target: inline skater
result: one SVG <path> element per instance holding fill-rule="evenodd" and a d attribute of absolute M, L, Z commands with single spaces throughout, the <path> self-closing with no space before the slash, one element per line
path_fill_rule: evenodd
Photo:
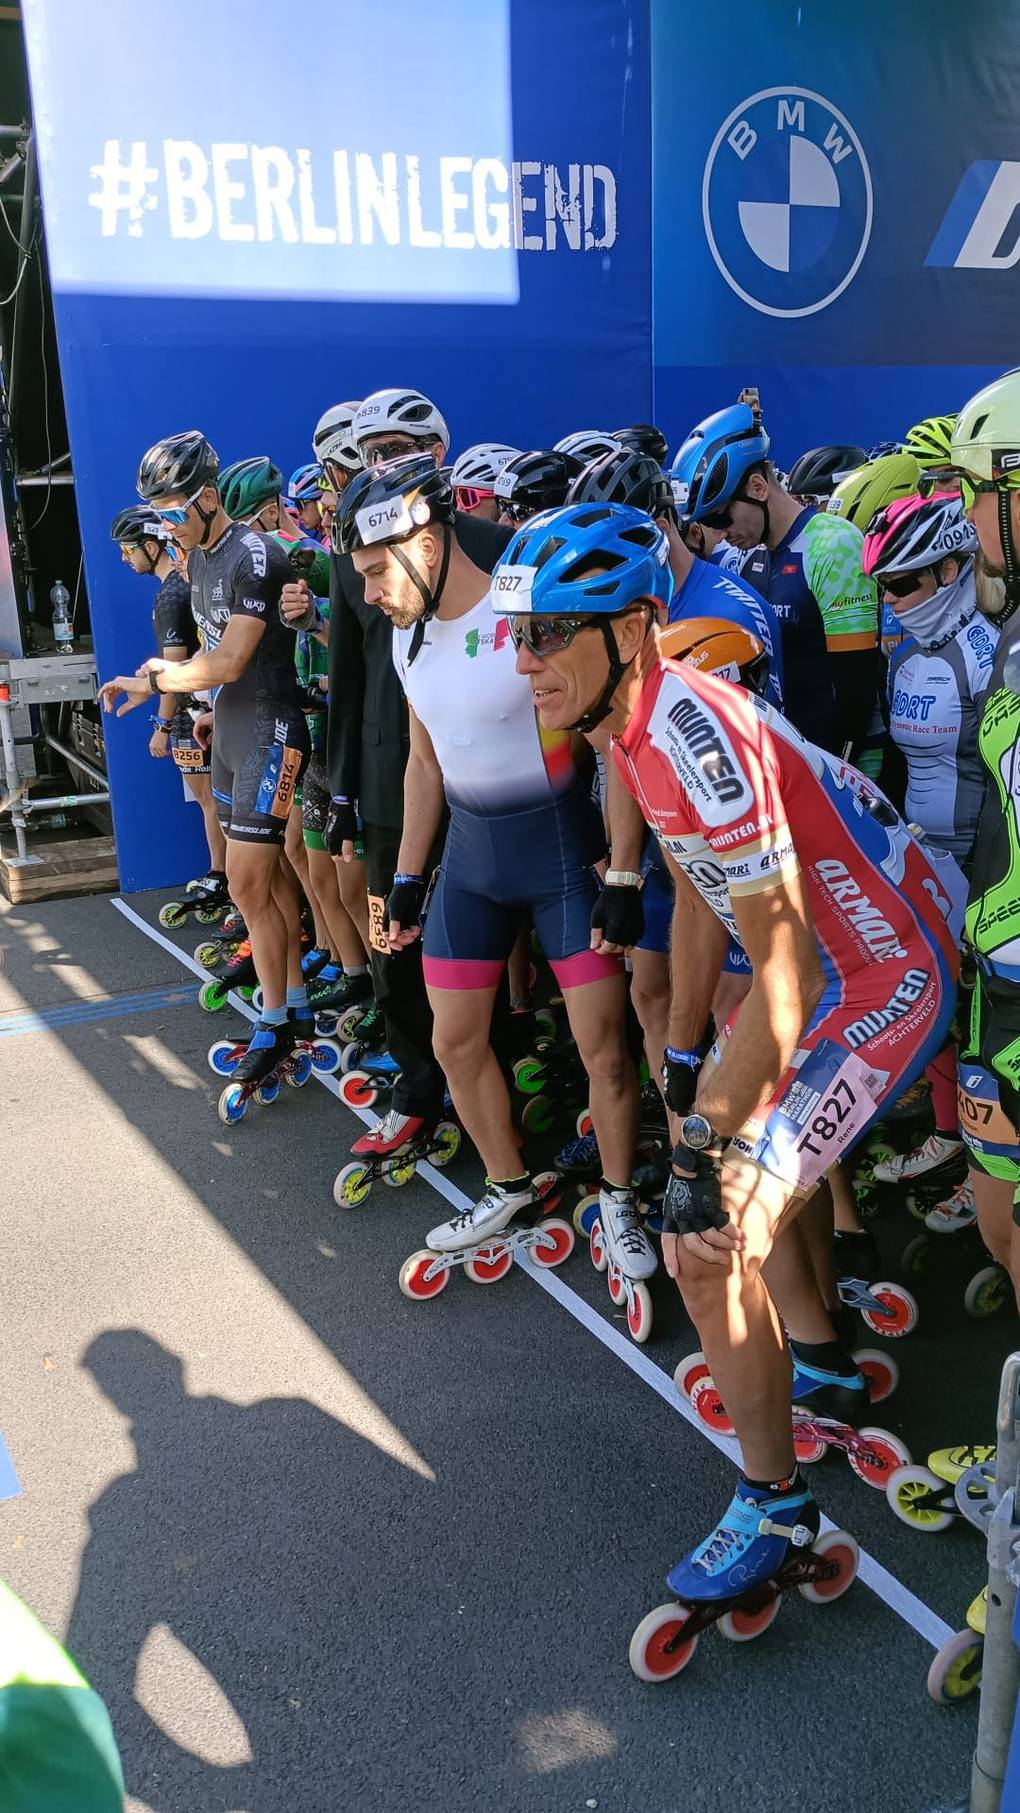
<path fill-rule="evenodd" d="M 198 653 L 200 642 L 190 605 L 190 585 L 186 573 L 174 558 L 169 530 L 151 510 L 138 503 L 119 511 L 112 524 L 111 537 L 120 547 L 122 560 L 137 574 L 148 574 L 160 581 L 152 616 L 158 652 L 167 661 L 182 661 Z M 225 841 L 213 799 L 209 755 L 198 740 L 188 698 L 167 696 L 160 699 L 149 744 L 149 754 L 158 759 L 170 753 L 188 788 L 201 808 L 209 856 L 209 870 L 195 882 L 195 890 L 226 899 Z"/>
<path fill-rule="evenodd" d="M 857 446 L 833 444 L 810 450 L 793 463 L 786 480 L 786 489 L 802 503 L 824 503 L 839 482 L 866 462 L 865 449 Z"/>
<path fill-rule="evenodd" d="M 456 506 L 463 514 L 473 514 L 485 520 L 496 521 L 499 514 L 499 505 L 495 490 L 496 481 L 510 460 L 517 457 L 521 450 L 497 443 L 484 443 L 472 447 L 459 455 L 452 468 L 451 476 Z"/>
<path fill-rule="evenodd" d="M 557 451 L 533 450 L 518 455 L 506 465 L 496 479 L 494 488 L 500 524 L 518 524 L 540 511 L 561 506 L 565 501 L 571 484 L 584 469 L 583 462 L 574 456 Z"/>
<path fill-rule="evenodd" d="M 920 467 L 912 454 L 894 451 L 861 464 L 857 469 L 846 474 L 833 488 L 827 507 L 830 514 L 843 516 L 865 535 L 873 516 L 899 499 L 916 495 L 919 487 Z"/>
<path fill-rule="evenodd" d="M 409 746 L 408 708 L 392 659 L 392 631 L 384 614 L 365 602 L 363 582 L 349 554 L 339 551 L 335 523 L 330 571 L 329 704 L 326 761 L 332 804 L 323 835 L 328 851 L 340 864 L 340 881 L 346 904 L 345 873 L 355 861 L 355 841 L 360 825 L 364 846 L 374 993 L 384 1021 L 387 1049 L 400 1068 L 390 1111 L 380 1125 L 356 1144 L 355 1155 L 386 1156 L 434 1126 L 442 1115 L 445 1081 L 432 1049 L 432 1021 L 422 973 L 420 945 L 392 951 L 386 935 L 384 905 L 393 885 L 403 820 L 403 786 Z M 365 455 L 374 455 L 381 418 L 388 422 L 381 439 L 401 438 L 415 448 L 421 439 L 438 468 L 450 441 L 440 412 L 418 392 L 390 390 L 366 399 L 373 411 L 356 419 Z M 456 512 L 457 541 L 472 564 L 489 572 L 509 536 L 505 527 Z M 310 595 L 298 585 L 287 612 L 296 623 L 299 604 L 311 607 Z"/>
<path fill-rule="evenodd" d="M 889 665 L 887 686 L 890 736 L 906 758 L 905 816 L 923 829 L 928 844 L 951 855 L 967 875 L 985 789 L 985 774 L 978 748 L 978 728 L 998 640 L 996 629 L 978 614 L 973 572 L 977 536 L 964 519 L 958 494 L 914 497 L 893 502 L 872 520 L 863 548 L 862 563 L 908 634 Z M 873 1166 L 876 1179 L 888 1182 L 907 1181 L 950 1166 L 962 1151 L 957 1108 L 956 1050 L 951 1042 L 928 1068 L 936 1130 L 919 1147 Z M 969 1192 L 964 1192 L 951 1213 L 933 1210 L 927 1224 L 940 1232 L 974 1220 Z"/>
<path fill-rule="evenodd" d="M 1015 778 L 1020 764 L 1020 440 L 1020 370 L 1009 371 L 979 393 L 961 409 L 954 428 L 950 456 L 959 479 L 963 505 L 979 539 L 983 561 L 991 574 L 1006 581 L 997 620 L 999 638 L 978 735 L 979 750 L 989 776 L 975 844 L 964 938 L 978 965 L 969 1032 L 960 1056 L 962 1128 L 969 1150 L 979 1227 L 991 1255 L 1008 1270 L 1020 1296 L 1020 1014 L 1020 838 Z"/>
<path fill-rule="evenodd" d="M 874 585 L 860 570 L 862 534 L 850 523 L 800 503 L 781 487 L 769 456 L 769 439 L 754 406 L 740 402 L 706 419 L 689 435 L 674 463 L 674 487 L 681 515 L 726 534 L 733 547 L 747 551 L 739 573 L 771 602 L 781 627 L 786 714 L 801 733 L 831 753 L 843 754 L 859 746 L 871 728 L 877 702 L 878 652 L 878 606 Z"/>
<path fill-rule="evenodd" d="M 409 389 L 390 388 L 374 392 L 362 402 L 355 415 L 352 427 L 353 438 L 361 463 L 367 467 L 410 452 L 427 453 L 437 466 L 441 464 L 450 447 L 450 434 L 443 415 L 422 393 Z"/>
<path fill-rule="evenodd" d="M 136 489 L 158 518 L 172 527 L 175 542 L 188 556 L 192 611 L 203 642 L 202 652 L 181 663 L 151 658 L 135 676 L 118 676 L 98 689 L 105 710 L 122 715 L 156 694 L 184 695 L 206 687 L 216 689 L 212 745 L 212 785 L 226 839 L 226 867 L 231 896 L 245 921 L 264 1001 L 263 1011 L 234 1079 L 240 1083 L 261 1081 L 313 1029 L 300 962 L 300 909 L 296 886 L 280 860 L 287 820 L 309 753 L 308 733 L 298 696 L 293 635 L 279 615 L 280 592 L 290 573 L 286 557 L 275 541 L 228 518 L 218 491 L 219 459 L 204 434 L 195 429 L 158 441 L 141 459 Z"/>
<path fill-rule="evenodd" d="M 305 536 L 315 539 L 321 538 L 322 524 L 320 504 L 322 485 L 322 471 L 317 461 L 300 466 L 292 473 L 288 482 L 285 501 L 299 528 Z"/>
<path fill-rule="evenodd" d="M 319 463 L 323 477 L 334 494 L 340 496 L 354 472 L 360 468 L 362 462 L 354 437 L 353 428 L 356 415 L 361 406 L 361 400 L 352 400 L 329 407 L 320 417 L 313 432 L 312 449 L 315 460 Z"/>
<path fill-rule="evenodd" d="M 667 850 L 677 890 L 673 945 L 672 1100 L 684 1116 L 664 1205 L 663 1255 L 697 1327 L 708 1364 L 741 1442 L 743 1469 L 733 1502 L 712 1534 L 671 1572 L 669 1586 L 686 1602 L 725 1598 L 776 1573 L 819 1529 L 819 1512 L 794 1460 L 790 1355 L 761 1271 L 777 1233 L 803 1206 L 831 1165 L 944 1044 L 951 1015 L 957 956 L 938 875 L 897 814 L 862 775 L 809 744 L 769 706 L 714 675 L 660 661 L 647 557 L 648 518 L 612 505 L 552 513 L 518 532 L 496 574 L 496 611 L 506 616 L 545 731 L 600 718 L 613 732 L 612 758 Z M 701 1060 L 708 1014 L 730 930 L 740 936 L 752 963 L 753 983 L 712 1072 Z M 831 1377 L 832 1355 L 798 1346 L 797 1370 Z"/>
<path fill-rule="evenodd" d="M 459 1115 L 487 1166 L 486 1191 L 473 1208 L 430 1232 L 427 1245 L 436 1252 L 461 1253 L 508 1227 L 513 1218 L 538 1216 L 542 1201 L 522 1163 L 506 1086 L 489 1039 L 493 1008 L 524 910 L 528 910 L 563 993 L 570 1026 L 590 1083 L 590 1107 L 604 1167 L 600 1210 L 611 1260 L 628 1279 L 646 1279 L 657 1266 L 630 1185 L 638 1118 L 638 1088 L 624 1033 L 626 986 L 621 958 L 591 948 L 591 915 L 599 890 L 591 866 L 605 853 L 605 831 L 591 789 L 592 755 L 580 736 L 541 734 L 530 684 L 517 674 L 511 644 L 493 623 L 488 575 L 472 563 L 459 540 L 449 479 L 419 454 L 368 471 L 350 486 L 338 515 L 339 542 L 365 581 L 365 600 L 393 626 L 393 661 L 408 699 L 411 739 L 404 794 L 404 828 L 386 911 L 390 946 L 403 949 L 422 940 L 425 977 L 434 1019 L 434 1047 Z M 427 916 L 422 913 L 433 850 L 449 803 L 450 826 Z M 611 867 L 606 880 L 633 889 L 637 877 L 616 878 Z"/>
<path fill-rule="evenodd" d="M 285 483 L 282 471 L 266 456 L 251 456 L 235 462 L 220 471 L 218 485 L 223 511 L 234 521 L 272 536 L 287 550 L 302 543 L 315 547 L 314 541 L 301 530 L 286 508 L 284 498 Z"/>

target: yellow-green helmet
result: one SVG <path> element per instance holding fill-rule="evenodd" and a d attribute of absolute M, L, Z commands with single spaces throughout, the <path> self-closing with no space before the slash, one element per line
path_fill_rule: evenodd
<path fill-rule="evenodd" d="M 950 459 L 954 467 L 983 481 L 999 483 L 1011 489 L 1020 485 L 1020 367 L 1004 374 L 970 400 L 959 413 L 953 435 Z"/>
<path fill-rule="evenodd" d="M 846 476 L 834 489 L 828 503 L 829 513 L 842 515 L 864 533 L 874 515 L 897 499 L 916 494 L 920 481 L 920 468 L 913 453 L 897 452 L 882 456 L 863 465 Z"/>
<path fill-rule="evenodd" d="M 906 434 L 903 444 L 903 450 L 914 455 L 922 472 L 934 468 L 943 468 L 951 464 L 951 440 L 957 418 L 952 414 L 930 417 L 914 425 Z"/>

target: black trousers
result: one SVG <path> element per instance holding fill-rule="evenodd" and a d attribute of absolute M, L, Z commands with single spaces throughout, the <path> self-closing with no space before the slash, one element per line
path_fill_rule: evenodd
<path fill-rule="evenodd" d="M 423 979 L 421 939 L 405 949 L 391 954 L 372 948 L 371 957 L 374 991 L 384 1019 L 389 1052 L 401 1068 L 401 1079 L 393 1095 L 393 1106 L 399 1113 L 433 1119 L 441 1114 L 445 1085 L 444 1077 L 432 1053 L 432 1017 Z M 383 906 L 392 886 L 401 836 L 400 830 L 364 824 L 363 833 L 371 930 L 383 927 Z M 437 861 L 442 840 L 434 856 Z M 426 873 L 434 866 L 431 858 Z"/>

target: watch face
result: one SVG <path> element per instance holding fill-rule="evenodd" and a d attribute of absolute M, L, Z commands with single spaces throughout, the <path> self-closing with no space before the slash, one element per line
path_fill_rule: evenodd
<path fill-rule="evenodd" d="M 692 1150 L 701 1150 L 709 1144 L 713 1137 L 713 1129 L 707 1118 L 698 1114 L 691 1114 L 682 1121 L 680 1132 L 682 1142 Z"/>

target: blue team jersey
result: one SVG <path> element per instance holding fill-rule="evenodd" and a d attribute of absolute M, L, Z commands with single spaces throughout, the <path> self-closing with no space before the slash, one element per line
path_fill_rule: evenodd
<path fill-rule="evenodd" d="M 754 635 L 764 644 L 769 660 L 769 680 L 763 696 L 780 710 L 783 706 L 783 662 L 781 636 L 777 617 L 771 605 L 745 581 L 715 565 L 696 558 L 686 579 L 673 594 L 669 610 L 669 622 L 697 618 L 717 618 L 737 625 Z"/>

